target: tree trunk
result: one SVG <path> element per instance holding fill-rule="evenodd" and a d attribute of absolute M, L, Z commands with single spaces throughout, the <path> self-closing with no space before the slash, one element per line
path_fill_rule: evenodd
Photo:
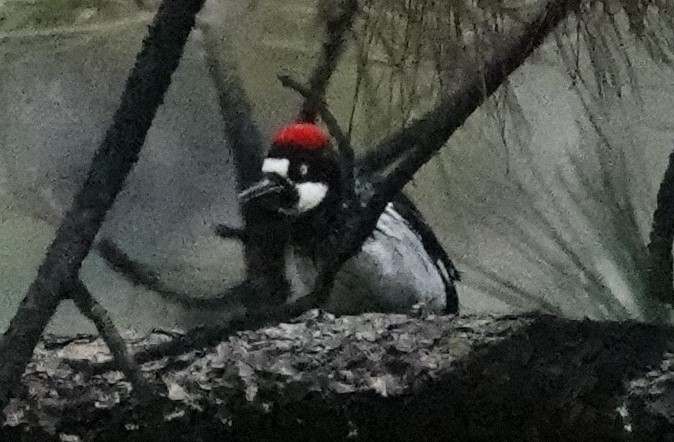
<path fill-rule="evenodd" d="M 265 440 L 269 439 L 320 440 L 346 439 L 386 440 L 674 440 L 673 328 L 627 322 L 572 321 L 551 316 L 463 317 L 370 314 L 337 318 L 311 310 L 298 322 L 241 333 L 212 348 L 144 363 L 143 370 L 147 378 L 166 385 L 170 397 L 144 404 L 130 397 L 130 385 L 119 372 L 98 370 L 111 357 L 99 339 L 79 336 L 76 340 L 49 336 L 41 341 L 22 381 L 27 390 L 5 409 L 6 422 L 0 433 L 1 440 L 190 440 Z M 169 333 L 157 333 L 129 342 L 135 350 L 176 338 Z"/>

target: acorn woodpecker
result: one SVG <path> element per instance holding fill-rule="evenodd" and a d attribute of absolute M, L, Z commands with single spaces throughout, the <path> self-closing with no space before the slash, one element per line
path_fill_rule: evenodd
<path fill-rule="evenodd" d="M 458 309 L 458 297 L 454 282 L 459 280 L 459 274 L 431 229 L 409 199 L 402 193 L 384 209 L 373 232 L 363 245 L 362 250 L 345 263 L 336 277 L 329 299 L 323 308 L 337 314 L 354 314 L 368 311 L 391 312 L 407 312 L 416 304 L 422 303 L 431 310 L 455 313 Z M 283 128 L 274 134 L 271 147 L 262 165 L 263 176 L 260 181 L 243 191 L 239 196 L 242 204 L 251 204 L 269 215 L 290 222 L 290 240 L 286 248 L 286 276 L 291 285 L 291 301 L 309 293 L 318 273 L 312 249 L 318 239 L 327 234 L 331 219 L 337 212 L 342 193 L 342 182 L 338 157 L 331 145 L 329 136 L 314 123 L 294 123 Z"/>

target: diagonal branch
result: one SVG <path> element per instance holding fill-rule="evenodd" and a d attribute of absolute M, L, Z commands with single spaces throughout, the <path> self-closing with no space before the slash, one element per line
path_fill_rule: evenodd
<path fill-rule="evenodd" d="M 231 304 L 232 300 L 228 296 L 208 297 L 196 297 L 188 293 L 177 291 L 162 281 L 151 267 L 146 264 L 135 260 L 126 253 L 112 238 L 103 237 L 94 242 L 91 249 L 97 251 L 99 255 L 111 269 L 123 277 L 133 285 L 140 286 L 152 291 L 164 299 L 185 308 L 210 309 L 221 309 Z M 224 239 L 237 240 L 243 242 L 248 240 L 244 229 L 234 228 L 219 224 L 213 228 L 215 234 Z M 41 218 L 57 229 L 61 218 L 56 217 Z"/>
<path fill-rule="evenodd" d="M 318 279 L 318 283 L 311 296 L 321 299 L 328 295 L 323 291 L 330 287 L 335 275 L 343 263 L 355 254 L 371 233 L 387 203 L 399 193 L 420 167 L 424 165 L 445 144 L 448 139 L 464 122 L 526 59 L 544 40 L 547 35 L 576 7 L 581 0 L 557 0 L 549 3 L 539 17 L 518 38 L 506 39 L 510 44 L 493 53 L 490 61 L 482 68 L 483 78 L 473 77 L 450 94 L 442 98 L 437 106 L 423 117 L 407 127 L 392 134 L 376 149 L 406 149 L 408 153 L 388 176 L 374 180 L 373 185 L 374 191 L 371 197 L 367 198 L 357 214 L 338 234 L 338 239 L 329 241 L 328 250 L 339 244 L 335 252 L 328 252 L 325 262 Z"/>
<path fill-rule="evenodd" d="M 542 42 L 559 20 L 560 16 L 578 8 L 582 0 L 551 0 L 538 20 L 530 25 L 521 34 L 530 38 L 512 44 L 522 53 L 511 54 L 503 45 L 493 45 L 496 49 L 490 52 L 491 61 L 480 69 L 478 75 L 471 75 L 469 80 L 457 88 L 455 92 L 443 97 L 435 108 L 408 126 L 390 134 L 374 148 L 370 150 L 357 160 L 357 168 L 362 175 L 372 175 L 381 173 L 413 149 L 417 150 L 415 164 L 423 165 L 438 150 L 430 146 L 436 146 L 440 143 L 444 144 L 449 137 L 466 120 L 460 116 L 471 113 L 503 83 L 503 79 L 508 77 Z M 513 36 L 497 37 L 505 42 L 513 42 Z M 403 168 L 409 175 L 409 169 L 416 171 L 418 167 L 411 166 Z M 420 144 L 427 147 L 419 149 Z"/>
<path fill-rule="evenodd" d="M 200 20 L 197 25 L 204 35 L 204 46 L 209 75 L 217 92 L 220 111 L 224 124 L 225 136 L 233 154 L 237 178 L 238 192 L 246 189 L 260 178 L 262 161 L 265 153 L 265 145 L 262 135 L 254 121 L 252 109 L 234 60 L 233 52 L 228 42 L 228 37 L 220 26 L 212 27 L 205 20 Z M 216 234 L 220 236 L 233 234 L 241 239 L 245 236 L 244 249 L 244 257 L 246 265 L 246 292 L 257 292 L 254 297 L 260 299 L 266 296 L 275 301 L 284 301 L 288 295 L 289 285 L 285 278 L 285 250 L 283 238 L 287 236 L 284 226 L 271 224 L 266 221 L 264 215 L 257 212 L 251 207 L 242 206 L 242 214 L 246 228 L 238 234 L 234 234 L 236 230 L 223 225 L 215 226 Z M 223 305 L 222 299 L 214 299 L 214 305 Z M 188 300 L 191 305 L 196 301 Z"/>
<path fill-rule="evenodd" d="M 152 388 L 142 374 L 140 368 L 128 351 L 124 340 L 115 327 L 108 313 L 102 305 L 94 298 L 80 279 L 78 278 L 71 289 L 69 295 L 81 312 L 94 323 L 100 334 L 113 356 L 113 360 L 118 369 L 122 371 L 131 383 L 141 399 L 150 399 L 152 395 Z"/>
<path fill-rule="evenodd" d="M 513 42 L 506 47 L 493 52 L 490 62 L 483 67 L 481 76 L 474 76 L 453 93 L 443 97 L 437 107 L 404 129 L 394 132 L 380 148 L 386 148 L 386 144 L 408 144 L 411 148 L 407 156 L 403 158 L 390 174 L 376 184 L 377 190 L 368 207 L 372 209 L 381 207 L 403 188 L 416 172 L 442 148 L 449 138 L 482 103 L 498 89 L 508 77 L 512 73 L 542 44 L 546 37 L 567 15 L 571 10 L 575 9 L 581 0 L 556 0 L 549 3 L 536 21 L 529 25 L 519 38 L 505 39 Z"/>
<path fill-rule="evenodd" d="M 263 137 L 253 118 L 253 112 L 237 67 L 234 61 L 234 54 L 229 45 L 227 36 L 220 28 L 215 28 L 205 21 L 200 20 L 196 26 L 203 32 L 203 42 L 208 73 L 217 93 L 220 112 L 224 125 L 226 139 L 231 148 L 233 154 L 237 177 L 238 190 L 241 191 L 247 188 L 260 178 L 262 161 L 265 153 Z"/>
<path fill-rule="evenodd" d="M 149 288 L 170 302 L 176 302 L 186 308 L 221 308 L 236 298 L 248 305 L 260 303 L 262 296 L 273 302 L 286 299 L 289 286 L 285 278 L 285 241 L 278 240 L 288 236 L 284 226 L 277 223 L 268 222 L 251 208 L 243 206 L 242 213 L 246 227 L 242 229 L 220 224 L 214 226 L 214 233 L 222 238 L 240 240 L 243 245 L 248 277 L 244 283 L 229 290 L 226 296 L 214 298 L 199 298 L 175 291 L 163 284 L 149 268 L 134 261 L 110 240 L 101 240 L 98 248 L 101 255 L 113 269 L 121 273 L 133 283 Z M 202 31 L 205 56 L 209 75 L 217 93 L 220 111 L 225 127 L 225 136 L 233 153 L 239 192 L 259 179 L 262 159 L 265 151 L 262 137 L 252 117 L 252 111 L 226 35 L 220 26 L 212 26 L 207 18 L 199 17 L 196 24 L 198 29 Z M 306 98 L 299 118 L 315 120 L 318 112 L 337 141 L 341 158 L 346 195 L 350 199 L 353 193 L 353 173 L 354 155 L 348 137 L 344 134 L 336 120 L 329 112 L 323 98 L 329 80 L 344 49 L 345 35 L 350 28 L 358 8 L 358 0 L 346 0 L 337 5 L 331 0 L 324 0 L 322 4 L 325 29 L 325 39 L 316 65 L 310 77 L 308 89 L 294 81 L 294 87 Z M 207 7 L 217 7 L 213 3 Z"/>
<path fill-rule="evenodd" d="M 668 165 L 658 191 L 656 209 L 653 214 L 652 227 L 650 234 L 650 241 L 648 245 L 649 257 L 648 274 L 651 294 L 654 298 L 670 303 L 674 303 L 672 246 L 674 239 L 674 151 L 670 155 Z"/>
<path fill-rule="evenodd" d="M 224 239 L 238 240 L 244 244 L 249 241 L 245 228 L 237 228 L 229 226 L 225 224 L 218 224 L 214 226 L 213 231 L 216 235 Z"/>
<path fill-rule="evenodd" d="M 200 297 L 177 291 L 162 281 L 150 267 L 133 259 L 127 254 L 112 240 L 108 238 L 102 238 L 95 243 L 93 247 L 106 262 L 111 269 L 122 275 L 133 284 L 150 290 L 169 302 L 177 304 L 184 308 L 197 309 L 217 309 L 230 308 L 233 301 L 231 297 L 226 295 L 215 297 Z M 219 230 L 215 233 L 221 235 Z"/>
<path fill-rule="evenodd" d="M 203 0 L 164 0 L 155 16 L 127 82 L 111 126 L 92 160 L 87 178 L 60 226 L 34 281 L 5 333 L 0 340 L 0 410 L 6 405 L 13 389 L 17 386 L 42 332 L 69 288 L 77 278 L 82 262 L 87 255 L 104 219 L 137 159 L 156 112 L 169 86 L 172 74 L 178 66 L 185 44 L 194 24 L 195 16 L 203 4 Z"/>
<path fill-rule="evenodd" d="M 367 176 L 382 173 L 397 159 L 398 159 L 409 150 L 414 138 L 413 134 L 402 133 L 399 139 L 392 139 L 391 135 L 385 138 L 377 149 L 371 149 L 366 152 L 356 160 L 355 165 L 359 175 Z"/>
<path fill-rule="evenodd" d="M 353 200 L 355 183 L 354 178 L 354 152 L 350 142 L 350 137 L 343 133 L 336 119 L 328 109 L 325 99 L 325 93 L 330 79 L 345 48 L 346 33 L 351 29 L 358 9 L 358 0 L 322 0 L 319 5 L 320 9 L 319 16 L 322 20 L 324 25 L 324 41 L 322 45 L 318 60 L 309 78 L 308 88 L 286 75 L 278 77 L 283 86 L 292 88 L 301 94 L 305 99 L 298 119 L 302 121 L 314 122 L 320 116 L 337 142 L 340 155 L 340 167 L 342 175 L 343 198 L 349 203 Z"/>
<path fill-rule="evenodd" d="M 412 149 L 409 154 L 380 185 L 376 198 L 385 201 L 402 189 L 416 171 L 428 161 L 446 142 L 449 138 L 465 121 L 533 52 L 556 26 L 581 0 L 557 0 L 550 3 L 539 18 L 526 29 L 522 37 L 516 39 L 506 50 L 494 51 L 491 61 L 481 70 L 482 76 L 474 76 L 454 93 L 444 97 L 436 108 L 404 129 L 392 134 L 386 144 L 408 144 Z"/>

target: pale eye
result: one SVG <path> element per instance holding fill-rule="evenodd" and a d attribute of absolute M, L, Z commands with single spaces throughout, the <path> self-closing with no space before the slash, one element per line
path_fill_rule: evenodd
<path fill-rule="evenodd" d="M 308 171 L 308 165 L 306 164 L 302 164 L 299 169 L 299 175 L 303 177 L 307 175 Z"/>

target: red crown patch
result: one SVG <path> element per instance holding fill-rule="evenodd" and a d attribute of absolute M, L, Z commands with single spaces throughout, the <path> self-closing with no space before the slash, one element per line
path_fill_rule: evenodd
<path fill-rule="evenodd" d="M 329 142 L 329 138 L 328 134 L 315 124 L 303 122 L 305 123 L 293 123 L 277 131 L 274 135 L 272 141 L 276 146 L 292 146 L 305 149 L 312 150 L 325 148 Z"/>

